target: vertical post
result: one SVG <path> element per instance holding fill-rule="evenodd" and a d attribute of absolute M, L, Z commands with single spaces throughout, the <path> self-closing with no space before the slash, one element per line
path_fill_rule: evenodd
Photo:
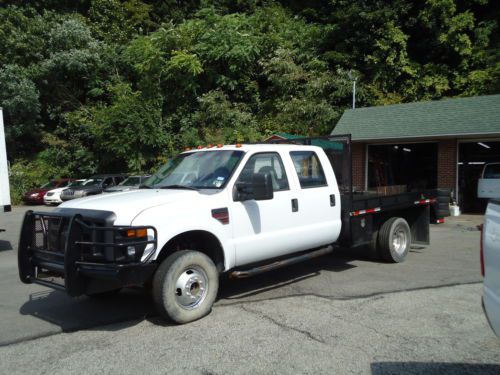
<path fill-rule="evenodd" d="M 356 79 L 353 79 L 353 92 L 352 105 L 352 109 L 355 109 L 355 103 L 356 87 Z"/>

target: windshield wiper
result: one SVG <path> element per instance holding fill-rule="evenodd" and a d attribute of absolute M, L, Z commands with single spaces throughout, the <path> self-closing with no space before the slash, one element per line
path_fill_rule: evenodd
<path fill-rule="evenodd" d="M 148 185 L 144 184 L 142 184 L 137 188 L 142 189 L 152 189 L 152 187 Z"/>
<path fill-rule="evenodd" d="M 161 189 L 182 189 L 193 190 L 198 191 L 199 189 L 189 186 L 182 185 L 176 184 L 172 184 L 174 185 L 169 185 L 158 187 Z"/>

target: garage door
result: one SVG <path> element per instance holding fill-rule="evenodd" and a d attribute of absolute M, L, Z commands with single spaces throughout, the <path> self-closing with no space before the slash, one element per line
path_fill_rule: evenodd
<path fill-rule="evenodd" d="M 491 141 L 487 140 L 481 140 L 483 141 L 465 142 L 459 142 L 458 178 L 458 190 L 459 204 L 463 212 L 470 213 L 483 213 L 486 206 L 486 201 L 477 198 L 477 184 L 483 168 L 486 163 L 495 162 L 500 162 L 500 140 Z"/>

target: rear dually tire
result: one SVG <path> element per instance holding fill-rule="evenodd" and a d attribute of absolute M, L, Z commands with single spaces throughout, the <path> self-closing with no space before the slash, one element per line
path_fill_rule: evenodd
<path fill-rule="evenodd" d="M 382 259 L 388 262 L 399 263 L 404 261 L 409 251 L 411 243 L 411 233 L 409 225 L 405 219 L 397 217 L 394 217 L 387 220 L 380 229 L 378 239 L 378 248 Z"/>

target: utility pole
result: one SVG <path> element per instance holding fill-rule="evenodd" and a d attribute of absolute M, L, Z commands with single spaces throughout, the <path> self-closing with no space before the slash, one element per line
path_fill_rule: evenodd
<path fill-rule="evenodd" d="M 353 73 L 351 69 L 350 71 L 349 69 L 348 74 L 349 79 L 353 81 L 352 98 L 352 109 L 355 109 L 355 104 L 356 88 L 356 84 L 357 78 Z"/>

